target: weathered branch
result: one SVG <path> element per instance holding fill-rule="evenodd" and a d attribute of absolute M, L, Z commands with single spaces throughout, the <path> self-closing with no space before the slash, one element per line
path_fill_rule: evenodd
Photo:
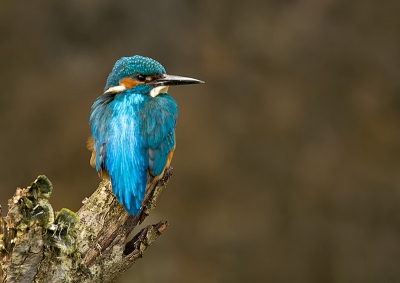
<path fill-rule="evenodd" d="M 109 181 L 103 180 L 94 194 L 85 200 L 83 206 L 76 214 L 66 209 L 62 209 L 55 217 L 53 210 L 48 200 L 52 190 L 52 185 L 45 176 L 41 176 L 25 189 L 18 188 L 13 198 L 9 200 L 9 210 L 7 216 L 3 218 L 0 211 L 0 282 L 38 282 L 42 283 L 71 282 L 111 282 L 133 265 L 136 260 L 141 258 L 146 249 L 160 236 L 169 223 L 164 221 L 145 227 L 128 242 L 127 238 L 135 227 L 143 221 L 155 206 L 157 198 L 165 187 L 172 173 L 172 168 L 169 166 L 160 180 L 151 180 L 146 189 L 146 195 L 142 203 L 142 208 L 137 216 L 130 216 L 117 201 L 111 191 L 111 185 Z"/>

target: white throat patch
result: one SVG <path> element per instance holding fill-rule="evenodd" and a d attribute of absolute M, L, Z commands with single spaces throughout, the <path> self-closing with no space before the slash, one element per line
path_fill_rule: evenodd
<path fill-rule="evenodd" d="M 104 94 L 107 93 L 118 93 L 123 91 L 126 90 L 126 87 L 122 85 L 118 85 L 118 86 L 111 87 L 104 92 Z"/>
<path fill-rule="evenodd" d="M 167 93 L 168 89 L 168 86 L 158 86 L 154 88 L 149 92 L 150 96 L 154 98 L 155 97 L 161 93 Z"/>

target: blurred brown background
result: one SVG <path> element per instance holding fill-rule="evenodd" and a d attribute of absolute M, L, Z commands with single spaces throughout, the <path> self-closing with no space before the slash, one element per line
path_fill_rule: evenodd
<path fill-rule="evenodd" d="M 139 54 L 151 57 L 161 62 L 170 74 L 189 76 L 205 80 L 205 85 L 170 88 L 170 93 L 178 102 L 180 111 L 177 128 L 178 145 L 173 163 L 175 174 L 148 222 L 170 220 L 170 227 L 145 255 L 119 282 L 364 282 L 400 282 L 400 2 L 396 0 L 220 1 L 149 1 L 73 0 L 69 1 L 0 1 L 0 132 L 1 206 L 5 206 L 17 186 L 26 186 L 40 174 L 47 174 L 55 188 L 51 202 L 57 210 L 66 207 L 77 211 L 83 199 L 94 191 L 99 181 L 95 172 L 89 165 L 90 154 L 84 146 L 89 135 L 88 116 L 92 102 L 102 93 L 107 75 L 118 57 Z"/>

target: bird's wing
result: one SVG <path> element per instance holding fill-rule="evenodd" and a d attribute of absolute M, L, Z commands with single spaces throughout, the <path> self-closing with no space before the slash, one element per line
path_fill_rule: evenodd
<path fill-rule="evenodd" d="M 142 112 L 141 122 L 142 120 L 141 130 L 142 136 L 146 136 L 146 144 L 148 149 L 149 161 L 149 171 L 151 175 L 156 176 L 162 174 L 166 166 L 168 166 L 172 157 L 173 152 L 175 148 L 175 135 L 174 131 L 177 115 L 177 106 L 175 101 L 167 94 L 161 94 L 150 101 L 147 106 Z"/>
<path fill-rule="evenodd" d="M 112 113 L 111 109 L 108 104 L 113 98 L 111 95 L 103 95 L 98 98 L 93 105 L 90 116 L 89 121 L 91 125 L 92 137 L 89 138 L 87 142 L 87 148 L 92 151 L 92 155 L 90 161 L 91 166 L 95 168 L 99 174 L 100 178 L 102 176 L 102 172 L 104 168 L 103 164 L 105 153 L 104 147 L 106 143 L 108 132 L 108 128 L 109 126 L 108 121 L 111 117 Z"/>
<path fill-rule="evenodd" d="M 149 171 L 151 175 L 156 176 L 161 175 L 166 167 L 170 164 L 175 147 L 175 136 L 173 128 L 169 135 L 164 138 L 157 146 L 153 147 L 149 147 Z"/>

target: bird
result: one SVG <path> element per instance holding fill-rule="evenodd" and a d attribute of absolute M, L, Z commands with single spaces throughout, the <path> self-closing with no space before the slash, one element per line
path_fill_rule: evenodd
<path fill-rule="evenodd" d="M 100 178 L 110 180 L 113 193 L 118 201 L 130 215 L 137 215 L 140 210 L 142 201 L 144 197 L 147 183 L 150 179 L 161 178 L 165 170 L 170 164 L 173 157 L 176 145 L 175 134 L 175 127 L 178 114 L 177 102 L 167 93 L 169 86 L 205 83 L 204 81 L 187 77 L 168 75 L 164 67 L 156 60 L 146 57 L 137 55 L 129 57 L 123 57 L 117 60 L 107 79 L 104 91 L 95 101 L 92 106 L 89 118 L 91 134 L 86 145 L 91 152 L 90 165 L 96 169 Z"/>

